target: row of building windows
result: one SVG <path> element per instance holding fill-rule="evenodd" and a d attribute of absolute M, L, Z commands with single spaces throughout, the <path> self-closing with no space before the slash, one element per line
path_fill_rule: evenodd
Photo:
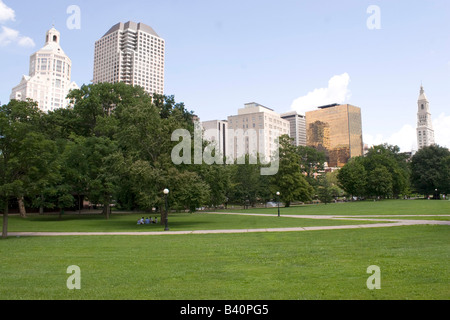
<path fill-rule="evenodd" d="M 278 125 L 281 127 L 285 127 L 285 128 L 289 127 L 290 124 L 282 121 L 282 120 L 277 119 L 270 117 L 265 116 L 265 119 L 266 121 L 274 123 L 275 125 L 269 124 L 269 128 L 276 127 L 276 125 Z M 241 118 L 239 121 L 239 118 L 236 118 L 235 121 L 237 123 L 241 121 L 242 123 L 246 122 L 248 123 L 249 122 L 249 118 L 248 117 L 246 118 Z M 258 117 L 259 121 L 262 121 L 262 115 L 258 115 L 260 116 Z M 255 122 L 257 118 L 253 117 L 252 117 L 252 122 Z M 230 124 L 234 123 L 233 122 L 233 121 L 234 120 L 230 119 Z"/>

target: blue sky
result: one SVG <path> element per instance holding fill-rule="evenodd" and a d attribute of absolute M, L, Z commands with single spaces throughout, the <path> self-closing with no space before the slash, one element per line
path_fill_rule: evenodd
<path fill-rule="evenodd" d="M 113 24 L 132 20 L 150 25 L 166 42 L 165 93 L 184 103 L 204 120 L 224 119 L 233 114 L 247 102 L 257 102 L 281 113 L 289 111 L 294 107 L 301 112 L 312 109 L 326 102 L 350 103 L 362 109 L 364 141 L 369 144 L 386 142 L 399 145 L 404 152 L 416 148 L 415 130 L 416 126 L 417 100 L 422 82 L 429 99 L 438 143 L 450 148 L 450 2 L 446 0 L 395 1 L 389 0 L 280 0 L 276 1 L 256 0 L 156 0 L 152 1 L 134 0 L 123 1 L 47 0 L 0 0 L 0 102 L 7 103 L 12 88 L 19 83 L 22 75 L 28 73 L 29 56 L 43 46 L 46 32 L 54 24 L 61 33 L 61 46 L 73 62 L 72 79 L 79 85 L 91 83 L 93 69 L 94 44 Z M 80 9 L 80 29 L 69 29 L 67 7 L 77 5 Z M 379 23 L 374 30 L 368 27 L 367 21 Z M 377 6 L 379 14 L 367 9 L 373 5 Z"/>

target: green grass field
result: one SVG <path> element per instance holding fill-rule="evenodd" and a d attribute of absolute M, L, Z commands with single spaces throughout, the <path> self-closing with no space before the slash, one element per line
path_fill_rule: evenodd
<path fill-rule="evenodd" d="M 295 214 L 314 215 L 411 215 L 426 215 L 430 214 L 437 215 L 450 215 L 450 201 L 421 200 L 394 200 L 372 201 L 363 201 L 329 204 L 295 206 L 287 208 L 281 207 L 280 210 L 283 215 Z M 222 211 L 243 212 L 252 212 L 276 214 L 278 209 L 276 208 L 264 208 L 243 210 L 241 206 L 233 209 L 229 208 Z"/>
<path fill-rule="evenodd" d="M 0 241 L 0 300 L 30 300 L 49 299 L 54 300 L 91 299 L 200 300 L 210 299 L 227 300 L 295 300 L 299 299 L 318 300 L 408 300 L 448 300 L 450 296 L 449 260 L 450 256 L 450 226 L 405 226 L 391 228 L 332 230 L 278 233 L 132 236 L 11 237 Z M 109 222 L 98 216 L 64 216 L 61 221 L 52 216 L 30 216 L 26 221 L 11 215 L 9 231 L 161 231 L 161 225 L 136 226 L 137 215 L 113 215 Z M 443 215 L 450 214 L 449 202 L 417 200 L 350 203 L 282 208 L 282 214 L 362 215 L 371 214 L 432 214 Z M 281 227 L 362 223 L 353 221 L 315 220 L 271 217 L 231 216 L 199 214 L 173 214 L 168 221 L 172 230 L 198 230 Z M 77 265 L 81 270 L 81 290 L 69 290 L 65 284 L 68 278 L 67 267 Z M 367 267 L 377 265 L 381 270 L 381 290 L 369 290 L 365 284 L 368 278 Z M 249 212 L 276 213 L 277 208 L 245 210 Z"/>
<path fill-rule="evenodd" d="M 160 223 L 148 225 L 137 225 L 137 220 L 143 215 L 135 214 L 113 214 L 109 220 L 100 215 L 64 215 L 60 221 L 57 215 L 29 215 L 27 219 L 23 219 L 17 216 L 10 216 L 8 220 L 9 232 L 119 232 L 144 232 L 151 231 L 164 232 L 164 228 Z M 344 220 L 344 221 L 320 219 L 294 219 L 287 217 L 268 216 L 256 217 L 241 216 L 237 215 L 232 216 L 216 215 L 201 213 L 190 214 L 186 213 L 174 213 L 169 215 L 169 227 L 171 231 L 228 229 L 243 229 L 303 227 L 314 226 L 323 226 L 344 225 L 361 224 L 361 221 Z"/>

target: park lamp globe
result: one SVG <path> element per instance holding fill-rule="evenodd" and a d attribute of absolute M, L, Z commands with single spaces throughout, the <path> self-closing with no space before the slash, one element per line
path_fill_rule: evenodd
<path fill-rule="evenodd" d="M 169 193 L 169 188 L 168 190 L 167 188 L 163 190 L 165 201 L 165 231 L 169 231 L 168 222 L 168 203 L 167 196 Z"/>
<path fill-rule="evenodd" d="M 278 217 L 280 217 L 280 202 L 279 195 L 280 197 L 280 192 L 278 192 L 280 191 L 276 192 L 277 198 L 278 214 Z"/>

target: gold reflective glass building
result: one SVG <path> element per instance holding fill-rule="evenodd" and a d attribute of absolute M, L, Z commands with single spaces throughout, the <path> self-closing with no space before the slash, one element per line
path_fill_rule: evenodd
<path fill-rule="evenodd" d="M 321 107 L 314 111 L 306 112 L 307 145 L 325 152 L 329 167 L 342 167 L 347 163 L 350 158 L 363 155 L 361 108 L 347 104 L 343 105 L 334 104 Z"/>

